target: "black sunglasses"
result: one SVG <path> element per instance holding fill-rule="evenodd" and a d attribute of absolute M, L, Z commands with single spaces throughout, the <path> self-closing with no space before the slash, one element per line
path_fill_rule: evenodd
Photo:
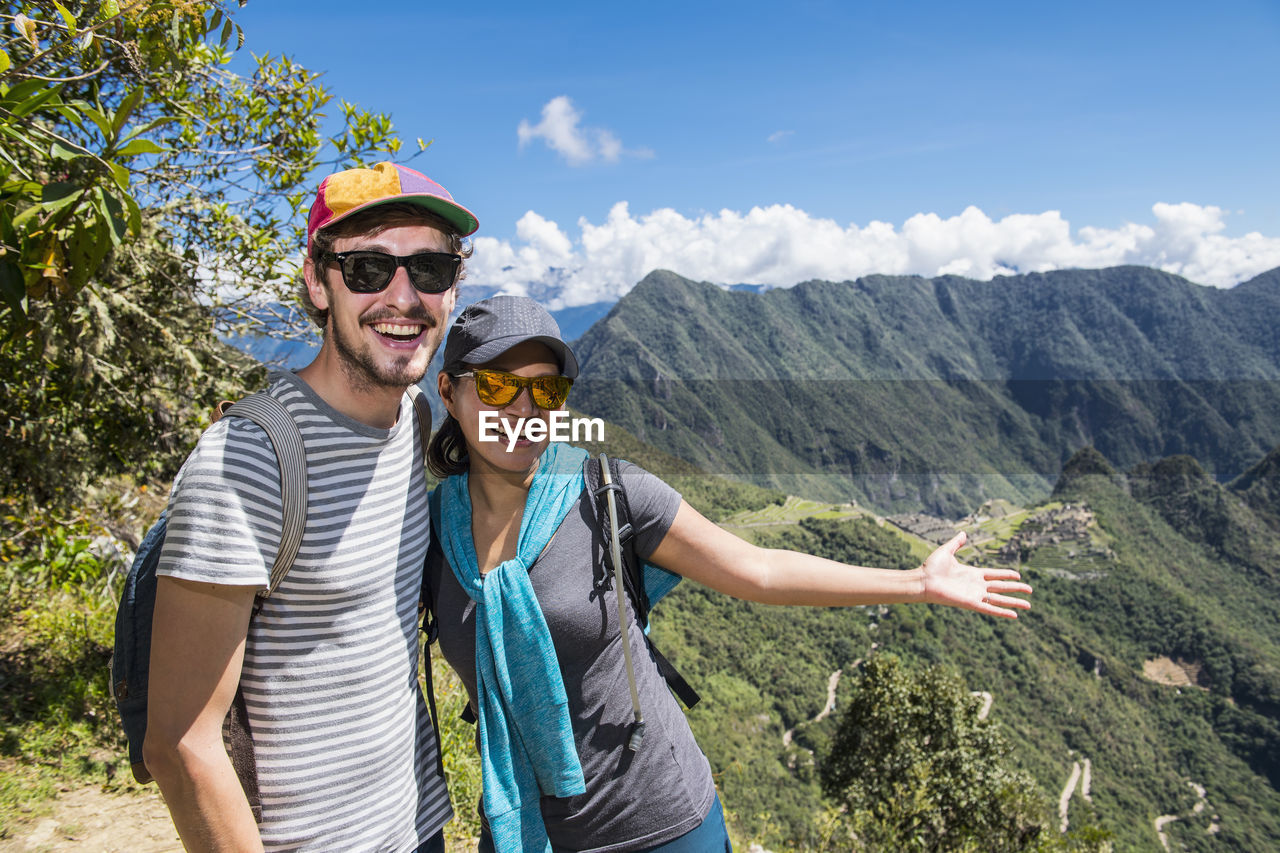
<path fill-rule="evenodd" d="M 425 295 L 445 292 L 456 283 L 462 259 L 459 254 L 436 252 L 423 252 L 407 256 L 397 256 L 374 250 L 339 252 L 324 252 L 321 260 L 327 264 L 335 261 L 339 264 L 344 284 L 350 291 L 358 293 L 379 293 L 388 286 L 398 268 L 404 267 L 414 288 Z"/>

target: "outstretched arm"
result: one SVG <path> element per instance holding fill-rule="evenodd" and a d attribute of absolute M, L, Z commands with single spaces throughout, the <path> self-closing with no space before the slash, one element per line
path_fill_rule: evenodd
<path fill-rule="evenodd" d="M 964 532 L 934 551 L 919 568 L 906 571 L 853 566 L 798 552 L 759 548 L 720 528 L 682 501 L 671 527 L 650 558 L 651 562 L 734 597 L 770 604 L 840 606 L 917 602 L 962 607 L 990 615 L 1016 618 L 1018 609 L 1029 609 L 1030 603 L 1011 594 L 1031 594 L 1031 587 L 1019 581 L 1019 572 L 1009 569 L 983 569 L 961 564 L 954 554 L 965 542 Z"/>

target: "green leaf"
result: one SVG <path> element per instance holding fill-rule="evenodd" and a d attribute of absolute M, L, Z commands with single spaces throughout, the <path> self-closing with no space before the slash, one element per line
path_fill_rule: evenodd
<path fill-rule="evenodd" d="M 223 25 L 220 38 L 220 44 L 224 46 L 228 43 L 233 32 L 236 28 L 231 20 L 227 19 Z"/>
<path fill-rule="evenodd" d="M 10 261 L 0 261 L 0 296 L 16 313 L 25 318 L 26 310 L 26 289 L 22 274 L 18 266 Z"/>
<path fill-rule="evenodd" d="M 130 174 L 127 168 L 116 162 L 110 160 L 109 165 L 113 179 L 117 185 L 122 190 L 127 190 L 130 182 Z"/>
<path fill-rule="evenodd" d="M 129 230 L 135 236 L 140 235 L 141 231 L 141 208 L 131 194 L 124 194 L 123 200 L 128 210 L 128 215 L 127 222 Z"/>
<path fill-rule="evenodd" d="M 24 230 L 27 222 L 35 215 L 44 209 L 40 204 L 32 204 L 13 217 L 11 225 L 15 232 L 20 232 Z"/>
<path fill-rule="evenodd" d="M 0 196 L 6 201 L 12 201 L 16 198 L 26 198 L 34 200 L 39 198 L 43 185 L 36 181 L 17 179 L 18 180 L 7 181 L 0 186 Z"/>
<path fill-rule="evenodd" d="M 41 204 L 46 211 L 59 211 L 77 200 L 81 187 L 73 183 L 67 182 L 56 182 L 44 185 L 42 193 Z"/>
<path fill-rule="evenodd" d="M 50 147 L 50 156 L 56 159 L 64 161 L 68 161 L 80 156 L 82 156 L 83 152 L 71 148 L 58 141 L 54 141 Z"/>
<path fill-rule="evenodd" d="M 100 13 L 105 20 L 120 15 L 120 10 L 117 0 L 105 0 L 101 7 Z"/>
<path fill-rule="evenodd" d="M 119 245 L 127 235 L 128 225 L 123 203 L 114 195 L 103 192 L 99 187 L 97 191 L 100 202 L 100 210 L 103 214 L 110 227 L 109 233 L 113 245 Z"/>
<path fill-rule="evenodd" d="M 78 129 L 83 128 L 84 124 L 82 112 L 80 107 L 71 105 L 64 102 L 52 107 L 51 112 L 55 113 L 61 116 L 72 126 Z"/>
<path fill-rule="evenodd" d="M 20 165 L 4 146 L 0 146 L 0 157 L 12 167 L 25 175 L 30 176 L 25 163 Z M 14 136 L 7 129 L 0 126 L 0 136 Z M 25 141 L 19 137 L 19 141 Z"/>
<path fill-rule="evenodd" d="M 142 154 L 157 154 L 166 152 L 168 149 L 148 139 L 134 139 L 126 145 L 118 150 L 118 155 L 127 157 Z"/>
<path fill-rule="evenodd" d="M 111 120 L 111 139 L 115 139 L 119 134 L 129 116 L 137 106 L 144 94 L 144 89 L 140 86 L 129 93 L 121 103 Z"/>
<path fill-rule="evenodd" d="M 103 112 L 87 105 L 80 110 L 82 114 L 90 119 L 98 127 L 104 138 L 111 139 L 113 136 L 110 120 Z"/>
<path fill-rule="evenodd" d="M 11 67 L 11 62 L 7 53 L 0 48 L 0 74 L 6 71 Z"/>
<path fill-rule="evenodd" d="M 178 121 L 178 118 L 174 116 L 163 116 L 152 120 L 137 128 L 133 128 L 124 136 L 123 140 L 127 141 L 139 136 L 165 124 Z"/>
<path fill-rule="evenodd" d="M 7 110 L 12 108 L 11 104 L 17 104 L 42 88 L 48 85 L 45 81 L 34 79 L 29 79 L 18 83 L 7 90 L 0 102 L 6 105 Z"/>
<path fill-rule="evenodd" d="M 37 110 L 59 94 L 61 87 L 60 83 L 38 92 L 10 109 L 10 111 L 14 117 L 23 117 Z"/>
<path fill-rule="evenodd" d="M 55 0 L 53 4 L 56 10 L 62 18 L 67 28 L 69 36 L 74 38 L 77 33 L 75 16 L 60 3 Z"/>

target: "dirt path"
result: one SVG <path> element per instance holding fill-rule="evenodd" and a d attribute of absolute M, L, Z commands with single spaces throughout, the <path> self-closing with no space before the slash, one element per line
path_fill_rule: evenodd
<path fill-rule="evenodd" d="M 163 801 L 156 789 L 135 793 L 106 793 L 96 786 L 61 792 L 56 798 L 44 804 L 49 811 L 15 827 L 11 837 L 0 841 L 0 853 L 54 853 L 58 851 L 80 851 L 96 853 L 181 853 L 182 847 Z"/>
<path fill-rule="evenodd" d="M 1204 787 L 1194 782 L 1187 781 L 1197 795 L 1197 801 L 1188 813 L 1181 815 L 1163 815 L 1154 819 L 1154 826 L 1161 844 L 1165 851 L 1170 850 L 1170 843 L 1164 829 L 1167 825 L 1182 818 L 1200 814 L 1205 810 L 1207 802 L 1206 796 L 1207 792 Z M 1215 835 L 1219 830 L 1219 825 L 1216 813 L 1212 818 L 1211 824 L 1206 830 L 1206 834 Z"/>
<path fill-rule="evenodd" d="M 1058 808 L 1060 820 L 1060 832 L 1065 833 L 1069 827 L 1068 813 L 1071 798 L 1082 774 L 1081 763 L 1077 761 L 1073 763 L 1069 778 L 1060 796 Z"/>
<path fill-rule="evenodd" d="M 0 853 L 145 853 L 183 853 L 183 848 L 159 792 L 154 787 L 135 793 L 105 793 L 95 786 L 61 792 L 57 797 L 42 804 L 38 815 L 26 822 L 13 827 L 11 837 L 0 840 Z M 448 838 L 449 853 L 464 853 L 475 850 L 479 839 L 460 839 Z"/>
<path fill-rule="evenodd" d="M 828 682 L 826 703 L 821 711 L 808 722 L 816 723 L 826 718 L 835 709 L 835 695 L 843 670 L 838 669 L 831 674 Z M 792 728 L 786 731 L 783 736 L 783 743 L 784 747 L 790 746 L 796 729 Z M 861 658 L 853 663 L 851 668 L 855 668 L 862 662 Z"/>
<path fill-rule="evenodd" d="M 816 723 L 827 717 L 835 709 L 836 695 L 836 691 L 843 671 L 838 669 L 832 673 L 829 678 L 826 703 L 822 711 L 811 720 Z"/>
<path fill-rule="evenodd" d="M 1058 809 L 1060 820 L 1060 832 L 1065 833 L 1069 826 L 1068 814 L 1070 802 L 1078 784 L 1080 788 L 1080 793 L 1085 800 L 1091 802 L 1091 762 L 1090 758 L 1083 758 L 1083 764 L 1079 761 L 1074 761 L 1068 780 L 1060 796 Z"/>

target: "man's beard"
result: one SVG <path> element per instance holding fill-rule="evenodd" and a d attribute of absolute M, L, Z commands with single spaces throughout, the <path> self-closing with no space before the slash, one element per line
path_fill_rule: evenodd
<path fill-rule="evenodd" d="M 428 369 L 430 360 L 439 344 L 439 323 L 424 310 L 404 316 L 381 317 L 371 320 L 360 318 L 357 322 L 358 330 L 367 325 L 384 320 L 398 319 L 422 323 L 426 327 L 424 333 L 426 340 L 418 349 L 392 361 L 389 365 L 380 364 L 373 356 L 371 347 L 361 348 L 346 338 L 340 326 L 335 321 L 330 327 L 335 348 L 342 368 L 353 388 L 361 393 L 378 388 L 405 388 L 420 381 Z M 424 345 L 428 349 L 428 355 L 419 368 L 411 365 Z"/>

